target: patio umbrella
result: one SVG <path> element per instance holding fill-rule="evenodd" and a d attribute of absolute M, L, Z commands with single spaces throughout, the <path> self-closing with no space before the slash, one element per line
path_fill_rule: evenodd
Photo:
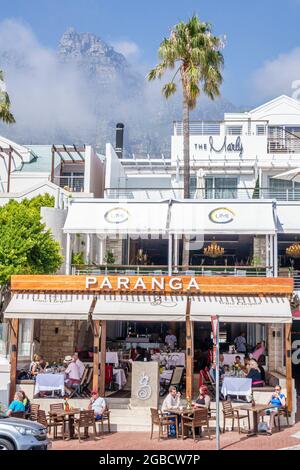
<path fill-rule="evenodd" d="M 300 168 L 296 168 L 291 170 L 290 170 L 272 177 L 272 178 L 276 179 L 280 179 L 289 181 L 300 182 Z"/>

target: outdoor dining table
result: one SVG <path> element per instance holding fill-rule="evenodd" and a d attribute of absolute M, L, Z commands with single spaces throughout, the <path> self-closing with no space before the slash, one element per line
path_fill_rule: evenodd
<path fill-rule="evenodd" d="M 175 414 L 181 417 L 184 415 L 189 415 L 189 416 L 193 414 L 195 409 L 196 408 L 191 408 L 181 407 L 179 408 L 175 408 L 170 410 L 171 415 L 172 414 Z M 183 431 L 181 427 L 181 435 L 183 435 Z"/>
<path fill-rule="evenodd" d="M 253 406 L 252 404 L 244 404 L 246 405 L 241 405 L 234 408 L 236 409 L 249 412 L 250 410 L 253 414 L 253 430 L 249 430 L 247 434 L 248 437 L 256 436 L 259 433 L 258 428 L 259 417 L 260 413 L 261 413 L 267 409 L 273 408 L 275 408 L 270 405 L 264 404 L 257 404 Z"/>
<path fill-rule="evenodd" d="M 53 394 L 55 390 L 59 390 L 62 396 L 64 395 L 64 381 L 65 377 L 63 373 L 39 373 L 41 374 L 37 374 L 36 378 L 34 394 L 37 395 L 41 392 L 52 391 Z"/>
<path fill-rule="evenodd" d="M 222 386 L 221 392 L 223 395 L 225 397 L 229 395 L 240 396 L 250 396 L 252 392 L 252 380 L 248 378 L 244 378 L 231 376 L 224 376 Z"/>
<path fill-rule="evenodd" d="M 73 439 L 75 436 L 75 429 L 74 425 L 75 419 L 75 415 L 80 414 L 81 409 L 75 408 L 68 411 L 61 411 L 49 412 L 49 416 L 52 418 L 63 418 L 68 424 L 68 435 L 69 433 L 68 439 Z M 85 437 L 87 437 L 87 429 L 85 429 Z"/>

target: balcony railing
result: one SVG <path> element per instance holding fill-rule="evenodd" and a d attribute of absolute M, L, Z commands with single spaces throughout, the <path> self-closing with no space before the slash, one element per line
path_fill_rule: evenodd
<path fill-rule="evenodd" d="M 223 187 L 217 188 L 206 188 L 200 187 L 198 188 L 191 188 L 191 199 L 203 199 L 222 200 L 235 199 L 240 200 L 263 199 L 272 199 L 280 201 L 300 201 L 300 189 L 294 188 L 278 190 L 267 188 L 233 188 Z M 178 199 L 183 199 L 184 195 L 184 190 L 181 188 L 159 188 L 147 189 L 133 188 L 129 189 L 123 188 L 113 188 L 105 190 L 105 198 L 110 199 L 131 199 L 140 201 L 145 200 Z"/>
<path fill-rule="evenodd" d="M 55 176 L 54 179 L 54 183 L 58 186 L 62 188 L 67 189 L 72 192 L 83 192 L 84 190 L 84 176 L 66 176 L 63 175 L 59 176 Z"/>
<path fill-rule="evenodd" d="M 289 137 L 287 138 L 269 138 L 268 141 L 268 153 L 300 153 L 300 138 L 294 137 Z"/>

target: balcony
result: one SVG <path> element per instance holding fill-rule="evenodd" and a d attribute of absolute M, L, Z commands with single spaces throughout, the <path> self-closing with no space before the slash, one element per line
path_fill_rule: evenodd
<path fill-rule="evenodd" d="M 267 199 L 272 199 L 280 201 L 300 201 L 300 188 L 292 188 L 279 190 L 268 188 L 260 188 L 260 189 L 252 187 L 244 188 L 217 187 L 213 188 L 193 187 L 191 190 L 191 199 L 220 200 L 236 200 Z M 104 197 L 107 199 L 115 199 L 126 200 L 128 199 L 140 201 L 147 200 L 184 199 L 184 192 L 183 188 L 155 188 L 151 189 L 129 188 L 112 188 L 110 189 L 106 189 Z"/>
<path fill-rule="evenodd" d="M 296 137 L 289 137 L 287 138 L 268 138 L 268 150 L 267 148 L 268 153 L 272 153 L 272 154 L 276 153 L 285 154 L 296 153 L 300 153 L 300 138 Z"/>
<path fill-rule="evenodd" d="M 66 175 L 63 175 L 59 176 L 55 176 L 53 182 L 58 186 L 71 192 L 84 192 L 84 176 L 82 175 L 75 176 L 77 175 L 70 176 Z"/>

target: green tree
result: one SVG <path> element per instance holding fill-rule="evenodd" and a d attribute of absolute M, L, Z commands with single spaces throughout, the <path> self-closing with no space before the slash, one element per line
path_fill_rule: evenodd
<path fill-rule="evenodd" d="M 190 170 L 189 117 L 190 111 L 196 107 L 197 100 L 202 92 L 212 100 L 220 95 L 220 86 L 222 82 L 222 78 L 221 71 L 224 61 L 221 51 L 223 44 L 220 38 L 212 34 L 212 28 L 209 23 L 200 21 L 197 15 L 193 15 L 186 23 L 182 21 L 172 28 L 169 38 L 165 38 L 160 45 L 158 52 L 160 63 L 148 73 L 148 80 L 161 79 L 167 70 L 172 69 L 176 70 L 172 80 L 164 85 L 162 91 L 166 99 L 173 95 L 177 90 L 177 85 L 175 81 L 178 73 L 180 77 L 183 99 L 183 149 L 184 171 L 184 198 L 190 198 Z"/>
<path fill-rule="evenodd" d="M 45 205 L 52 206 L 54 201 L 49 195 L 45 195 L 29 200 L 24 200 L 19 203 L 13 200 L 0 208 L 0 285 L 6 283 L 12 274 L 46 274 L 55 273 L 59 268 L 63 260 L 59 243 L 55 241 L 50 231 L 45 229 L 45 225 L 41 222 L 40 207 Z"/>
<path fill-rule="evenodd" d="M 6 91 L 4 83 L 4 78 L 2 70 L 0 70 L 0 121 L 2 121 L 7 124 L 10 124 L 15 123 L 15 119 L 13 115 L 10 110 L 10 99 L 8 94 Z"/>

